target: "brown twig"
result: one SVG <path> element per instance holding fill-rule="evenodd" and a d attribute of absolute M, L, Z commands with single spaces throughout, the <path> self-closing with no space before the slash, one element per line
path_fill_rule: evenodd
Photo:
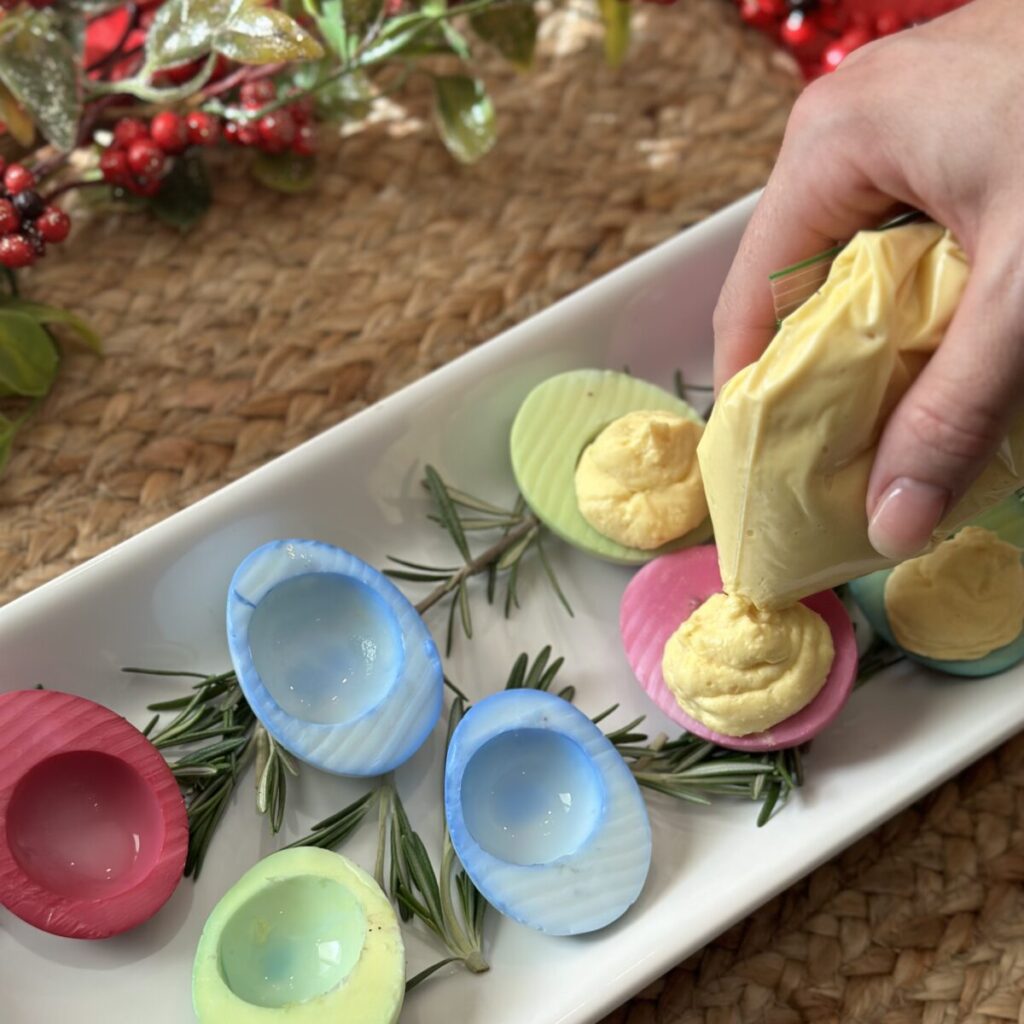
<path fill-rule="evenodd" d="M 505 551 L 510 549 L 525 536 L 540 526 L 540 521 L 531 513 L 519 524 L 481 553 L 468 562 L 457 572 L 442 583 L 414 606 L 421 615 L 438 602 L 446 595 L 458 588 L 463 581 L 487 570 L 494 561 Z"/>

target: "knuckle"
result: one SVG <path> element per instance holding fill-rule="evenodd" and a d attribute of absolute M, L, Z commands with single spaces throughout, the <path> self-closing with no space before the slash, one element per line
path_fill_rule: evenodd
<path fill-rule="evenodd" d="M 973 462 L 987 455 L 998 446 L 1004 434 L 1002 417 L 993 409 L 977 403 L 965 404 L 962 396 L 957 400 L 920 399 L 911 404 L 903 416 L 903 425 L 914 442 L 946 458 L 961 462 Z"/>

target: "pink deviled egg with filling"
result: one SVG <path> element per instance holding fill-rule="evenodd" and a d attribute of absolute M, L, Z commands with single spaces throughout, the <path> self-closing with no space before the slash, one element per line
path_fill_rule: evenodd
<path fill-rule="evenodd" d="M 724 596 L 715 546 L 706 545 L 661 556 L 638 571 L 625 590 L 620 609 L 620 630 L 627 657 L 638 682 L 664 713 L 690 733 L 727 748 L 745 751 L 769 751 L 800 746 L 833 722 L 851 692 L 857 675 L 858 657 L 852 622 L 838 597 L 831 590 L 815 594 L 790 608 L 768 614 Z M 693 652 L 698 648 L 711 662 L 693 671 Z M 688 631 L 684 626 L 702 608 L 700 630 L 696 618 Z M 683 692 L 675 666 L 684 666 Z"/>

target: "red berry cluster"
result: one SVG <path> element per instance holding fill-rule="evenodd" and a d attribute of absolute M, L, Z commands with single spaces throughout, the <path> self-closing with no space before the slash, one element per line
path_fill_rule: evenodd
<path fill-rule="evenodd" d="M 269 154 L 278 154 L 290 151 L 301 156 L 311 156 L 315 151 L 315 131 L 312 121 L 312 103 L 306 98 L 267 113 L 256 120 L 226 122 L 224 126 L 225 139 L 238 145 L 256 147 Z M 241 106 L 247 110 L 258 110 L 273 102 L 277 97 L 276 87 L 269 79 L 259 79 L 242 84 L 239 94 Z"/>
<path fill-rule="evenodd" d="M 106 182 L 141 196 L 151 196 L 158 192 L 163 178 L 171 166 L 171 159 L 191 145 L 209 145 L 217 141 L 220 128 L 218 118 L 202 111 L 194 111 L 184 116 L 171 111 L 161 111 L 148 122 L 133 118 L 123 118 L 115 124 L 112 143 L 101 154 L 100 167 Z"/>
<path fill-rule="evenodd" d="M 838 67 L 848 54 L 876 38 L 892 34 L 910 25 L 930 19 L 961 5 L 966 0 L 738 0 L 741 15 L 745 21 L 767 32 L 793 53 L 807 78 L 814 78 Z"/>
<path fill-rule="evenodd" d="M 28 266 L 45 253 L 47 243 L 61 243 L 70 231 L 70 217 L 56 206 L 47 204 L 35 189 L 35 177 L 29 169 L 17 162 L 6 166 L 0 158 L 2 181 L 0 189 L 0 264 L 9 268 L 19 268 Z"/>

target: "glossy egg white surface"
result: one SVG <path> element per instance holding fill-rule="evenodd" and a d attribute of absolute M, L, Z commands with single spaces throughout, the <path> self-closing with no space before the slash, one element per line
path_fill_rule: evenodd
<path fill-rule="evenodd" d="M 227 592 L 227 636 L 231 659 L 246 699 L 274 739 L 301 760 L 330 773 L 373 777 L 393 770 L 415 753 L 437 722 L 442 705 L 443 669 L 433 638 L 415 609 L 390 580 L 349 552 L 317 540 L 291 539 L 268 542 L 247 555 L 234 574 Z"/>
<path fill-rule="evenodd" d="M 446 535 L 425 519 L 432 506 L 420 483 L 427 461 L 455 485 L 500 503 L 515 500 L 507 438 L 517 407 L 535 384 L 568 368 L 630 366 L 633 373 L 669 389 L 677 366 L 695 384 L 711 380 L 712 308 L 754 201 L 733 206 L 410 387 L 71 573 L 0 610 L 0 690 L 43 684 L 103 701 L 142 726 L 150 719 L 145 704 L 185 692 L 190 682 L 133 677 L 119 670 L 131 664 L 217 672 L 229 668 L 223 606 L 233 571 L 249 551 L 268 541 L 287 536 L 316 537 L 349 550 L 379 568 L 389 554 L 441 566 L 459 559 Z M 1024 725 L 1024 667 L 959 686 L 910 664 L 878 676 L 856 692 L 806 760 L 807 784 L 774 821 L 758 831 L 751 804 L 723 803 L 702 809 L 648 796 L 654 856 L 645 889 L 629 913 L 606 929 L 585 937 L 553 937 L 489 913 L 484 944 L 493 969 L 477 977 L 452 969 L 409 993 L 401 1024 L 590 1024 L 798 878 Z M 0 984 L 3 1024 L 76 1021 L 128 1024 L 150 1024 L 187 1024 L 191 1019 L 190 975 L 198 937 L 212 908 L 245 869 L 366 791 L 366 783 L 304 768 L 289 784 L 283 831 L 275 838 L 252 809 L 252 778 L 244 783 L 215 838 L 199 881 L 182 885 L 158 915 L 131 934 L 100 943 L 74 943 L 41 933 L 0 912 Z M 612 729 L 645 712 L 649 733 L 676 731 L 635 685 L 617 636 L 618 605 L 633 570 L 593 559 L 563 544 L 548 544 L 547 549 L 576 614 L 569 618 L 532 560 L 520 572 L 521 608 L 508 621 L 474 592 L 474 638 L 457 640 L 446 670 L 474 701 L 502 688 L 517 654 L 549 644 L 567 659 L 558 683 L 576 685 L 578 707 L 591 716 L 618 702 L 621 708 L 604 724 Z M 442 818 L 443 727 L 395 775 L 413 824 L 436 859 Z M 440 958 L 436 946 L 407 930 L 408 971 L 413 974 Z M 370 821 L 343 849 L 364 868 L 373 865 L 376 831 Z M 443 637 L 445 608 L 427 616 L 436 637 Z"/>
<path fill-rule="evenodd" d="M 495 909 L 529 927 L 551 935 L 573 935 L 600 930 L 623 915 L 638 897 L 648 873 L 651 856 L 651 832 L 641 791 L 618 752 L 587 716 L 557 695 L 530 689 L 511 689 L 489 696 L 469 709 L 453 734 L 446 759 L 445 812 L 456 853 L 473 882 Z"/>

